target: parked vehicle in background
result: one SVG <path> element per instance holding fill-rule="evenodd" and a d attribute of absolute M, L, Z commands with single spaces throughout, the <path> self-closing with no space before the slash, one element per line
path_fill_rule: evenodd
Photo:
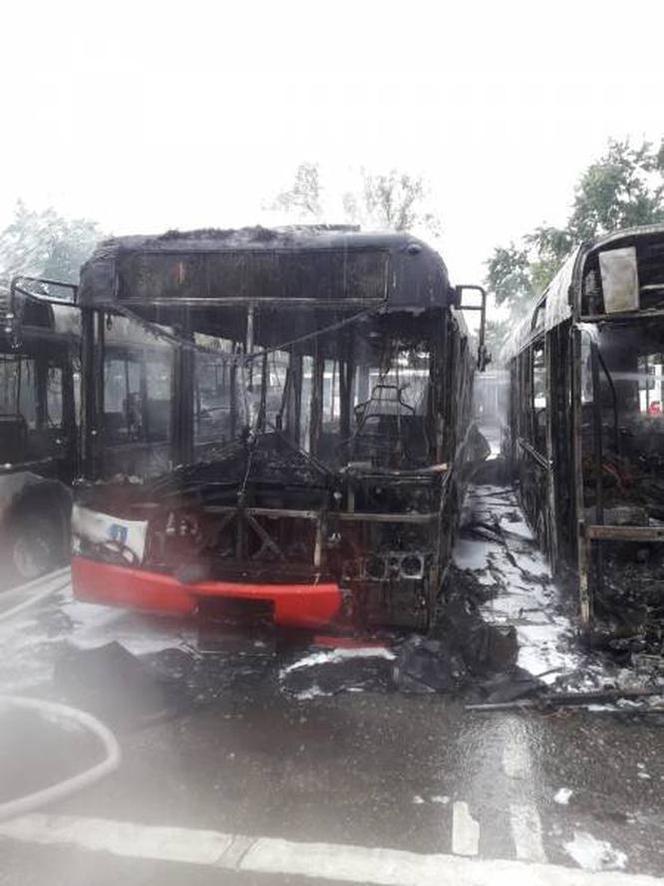
<path fill-rule="evenodd" d="M 84 599 L 170 613 L 199 613 L 228 620 L 307 628 L 385 624 L 423 628 L 429 624 L 448 562 L 463 482 L 463 468 L 472 447 L 471 408 L 473 370 L 477 360 L 458 310 L 461 294 L 450 285 L 443 259 L 426 245 L 405 234 L 372 235 L 348 229 L 314 228 L 273 231 L 258 228 L 118 238 L 104 243 L 82 269 L 79 302 L 82 312 L 82 468 L 89 485 L 79 488 L 73 519 L 75 594 Z M 150 343 L 136 348 L 129 334 Z"/>
<path fill-rule="evenodd" d="M 0 561 L 0 587 L 32 579 L 64 563 L 69 558 L 71 497 L 70 486 L 76 471 L 76 386 L 79 369 L 80 328 L 76 309 L 37 299 L 21 288 L 21 280 L 0 291 Z"/>
<path fill-rule="evenodd" d="M 664 480 L 664 424 L 660 407 L 664 394 L 664 227 L 656 226 L 626 230 L 580 246 L 569 258 L 508 343 L 504 356 L 510 371 L 510 410 L 506 445 L 518 477 L 523 508 L 558 574 L 571 576 L 578 590 L 581 621 L 588 627 L 596 615 L 622 629 L 635 629 L 642 635 L 660 631 L 664 614 Z"/>

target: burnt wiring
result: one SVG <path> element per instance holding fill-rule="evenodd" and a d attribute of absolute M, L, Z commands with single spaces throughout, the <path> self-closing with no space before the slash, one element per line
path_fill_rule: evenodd
<path fill-rule="evenodd" d="M 243 481 L 237 498 L 241 501 L 245 493 L 253 462 L 253 454 L 261 426 L 266 427 L 266 383 L 268 357 L 279 352 L 285 352 L 305 342 L 325 336 L 344 328 L 375 312 L 379 306 L 373 304 L 368 307 L 307 334 L 269 348 L 264 348 L 248 353 L 240 348 L 233 354 L 205 346 L 175 332 L 169 331 L 157 324 L 146 320 L 125 306 L 119 305 L 114 306 L 114 312 L 139 325 L 145 332 L 174 346 L 192 352 L 213 356 L 222 363 L 238 366 L 242 380 L 241 386 L 245 415 L 249 419 L 247 425 L 248 435 L 244 442 L 246 454 L 246 467 Z M 262 361 L 260 401 L 257 410 L 251 398 L 252 379 L 247 377 L 247 370 L 253 366 L 258 359 Z M 310 460 L 309 456 L 302 447 L 297 447 L 298 451 L 320 471 L 318 463 Z"/>

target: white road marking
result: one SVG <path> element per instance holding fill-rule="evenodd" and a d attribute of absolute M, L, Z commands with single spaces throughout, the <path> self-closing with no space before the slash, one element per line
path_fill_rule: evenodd
<path fill-rule="evenodd" d="M 525 804 L 510 804 L 510 821 L 517 859 L 525 861 L 533 861 L 545 863 L 547 860 L 543 845 L 541 822 L 535 806 L 530 803 Z"/>
<path fill-rule="evenodd" d="M 24 842 L 111 853 L 120 857 L 182 862 L 206 866 L 217 870 L 290 876 L 383 886 L 519 886 L 657 886 L 662 881 L 654 877 L 613 872 L 593 873 L 561 866 L 503 860 L 481 860 L 441 854 L 426 855 L 400 850 L 320 843 L 309 843 L 262 837 L 255 838 L 213 831 L 171 827 L 149 826 L 107 819 L 35 814 L 0 824 L 0 836 Z"/>
<path fill-rule="evenodd" d="M 69 844 L 89 851 L 107 851 L 120 856 L 207 865 L 215 864 L 232 845 L 233 839 L 231 835 L 214 831 L 158 826 L 141 826 L 128 822 L 94 818 L 32 814 L 0 824 L 0 834 L 22 841 L 53 845 Z"/>
<path fill-rule="evenodd" d="M 528 744 L 528 735 L 520 721 L 516 720 L 509 724 L 509 730 L 503 750 L 503 769 L 507 776 L 519 781 L 519 801 L 510 804 L 510 824 L 516 855 L 519 860 L 545 863 L 547 859 L 543 844 L 541 820 L 537 809 L 533 792 L 533 773 L 532 762 Z"/>
<path fill-rule="evenodd" d="M 502 763 L 504 772 L 511 778 L 526 780 L 530 778 L 532 771 L 532 765 L 526 737 L 521 729 L 511 729 L 507 740 L 504 746 Z"/>
<path fill-rule="evenodd" d="M 476 856 L 479 851 L 479 844 L 480 830 L 478 822 L 471 816 L 467 802 L 458 801 L 453 804 L 452 852 L 457 855 Z"/>

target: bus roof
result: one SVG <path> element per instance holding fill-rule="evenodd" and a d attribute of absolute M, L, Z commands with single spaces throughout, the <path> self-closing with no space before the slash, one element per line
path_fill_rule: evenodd
<path fill-rule="evenodd" d="M 527 317 L 516 326 L 501 350 L 501 362 L 509 361 L 543 331 L 549 331 L 572 316 L 574 309 L 581 315 L 585 313 L 583 301 L 582 282 L 585 272 L 595 262 L 599 254 L 634 246 L 638 263 L 638 275 L 642 282 L 652 284 L 653 274 L 658 283 L 664 283 L 664 224 L 655 224 L 632 227 L 598 237 L 574 248 L 546 288 L 531 304 Z"/>
<path fill-rule="evenodd" d="M 79 305 L 109 309 L 125 305 L 140 312 L 140 306 L 191 307 L 255 302 L 343 307 L 383 304 L 392 309 L 425 308 L 455 304 L 455 295 L 443 260 L 435 250 L 405 232 L 369 233 L 342 226 L 310 226 L 275 229 L 257 227 L 229 230 L 171 231 L 159 236 L 132 236 L 115 238 L 102 243 L 81 270 Z"/>

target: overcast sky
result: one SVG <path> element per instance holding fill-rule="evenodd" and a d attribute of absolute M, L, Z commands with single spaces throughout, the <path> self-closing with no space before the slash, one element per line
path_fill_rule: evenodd
<path fill-rule="evenodd" d="M 659 139 L 664 133 L 664 68 L 662 48 L 663 0 L 539 2 L 348 2 L 159 2 L 31 1 L 2 4 L 3 44 L 0 63 L 4 120 L 0 174 L 0 225 L 6 222 L 18 197 L 37 209 L 52 205 L 65 214 L 90 216 L 112 233 L 158 232 L 171 227 L 234 226 L 266 220 L 260 203 L 289 183 L 298 161 L 318 161 L 329 190 L 342 190 L 360 165 L 379 172 L 395 167 L 427 176 L 444 229 L 443 251 L 456 283 L 477 281 L 493 246 L 515 238 L 542 221 L 563 222 L 578 173 L 602 152 L 609 136 Z"/>

